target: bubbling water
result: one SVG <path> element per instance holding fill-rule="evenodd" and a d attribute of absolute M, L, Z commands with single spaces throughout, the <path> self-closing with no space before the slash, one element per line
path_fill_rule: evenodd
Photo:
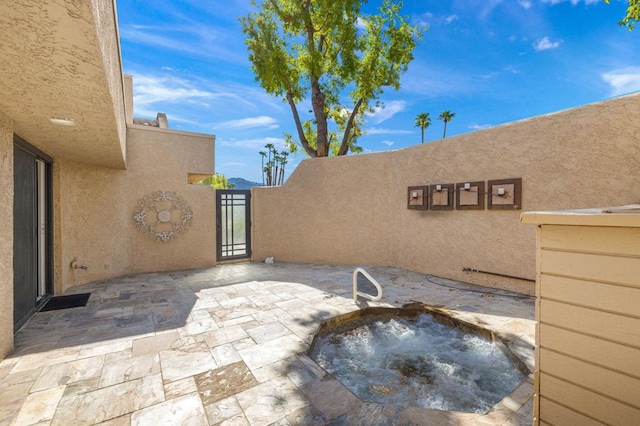
<path fill-rule="evenodd" d="M 361 399 L 366 401 L 445 410 L 485 413 L 514 389 L 524 378 L 504 353 L 489 340 L 472 334 L 467 334 L 435 321 L 430 314 L 422 314 L 416 320 L 377 318 L 346 332 L 318 336 L 311 357 Z"/>

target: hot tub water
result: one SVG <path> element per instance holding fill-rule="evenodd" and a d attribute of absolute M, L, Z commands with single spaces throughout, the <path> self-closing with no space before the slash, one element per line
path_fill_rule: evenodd
<path fill-rule="evenodd" d="M 310 356 L 361 399 L 372 402 L 387 403 L 436 409 L 484 413 L 518 386 L 524 377 L 514 366 L 508 357 L 491 341 L 473 334 L 467 334 L 446 325 L 436 322 L 430 314 L 422 314 L 414 320 L 377 317 L 370 319 L 350 330 L 318 336 Z"/>

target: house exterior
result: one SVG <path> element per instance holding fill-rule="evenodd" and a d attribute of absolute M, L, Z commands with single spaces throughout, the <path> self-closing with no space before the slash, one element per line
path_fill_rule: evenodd
<path fill-rule="evenodd" d="M 191 184 L 214 173 L 214 136 L 169 130 L 166 125 L 166 117 L 159 113 L 157 127 L 143 121 L 133 121 L 132 78 L 122 74 L 115 4 L 113 0 L 93 0 L 66 2 L 26 0 L 0 3 L 0 164 L 0 297 L 0 360 L 12 349 L 14 332 L 25 323 L 48 297 L 87 282 L 139 272 L 187 269 L 215 265 L 215 201 L 212 187 Z M 154 196 L 170 207 L 148 206 Z"/>
<path fill-rule="evenodd" d="M 278 261 L 391 266 L 538 296 L 538 315 L 535 422 L 571 423 L 597 421 L 637 424 L 640 419 L 638 357 L 639 232 L 638 213 L 612 216 L 603 209 L 576 222 L 575 213 L 539 214 L 520 215 L 524 211 L 560 210 L 637 204 L 640 199 L 637 183 L 640 128 L 640 93 L 395 151 L 339 158 L 304 160 L 283 187 L 252 188 L 253 247 L 243 248 L 257 262 L 274 255 Z M 213 187 L 193 184 L 214 172 L 214 136 L 170 130 L 163 113 L 154 120 L 133 120 L 132 78 L 122 74 L 114 0 L 52 1 L 20 0 L 0 3 L 0 333 L 0 360 L 12 350 L 14 334 L 49 297 L 81 284 L 136 273 L 198 268 L 216 265 L 216 211 Z"/>

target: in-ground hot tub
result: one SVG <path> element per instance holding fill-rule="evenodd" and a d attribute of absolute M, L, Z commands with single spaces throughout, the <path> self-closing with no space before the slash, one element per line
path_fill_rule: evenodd
<path fill-rule="evenodd" d="M 435 308 L 415 304 L 399 308 L 368 308 L 325 320 L 320 326 L 308 351 L 310 357 L 363 401 L 390 404 L 403 407 L 415 406 L 420 408 L 484 414 L 520 385 L 529 374 L 528 369 L 495 334 L 488 330 L 456 319 Z"/>

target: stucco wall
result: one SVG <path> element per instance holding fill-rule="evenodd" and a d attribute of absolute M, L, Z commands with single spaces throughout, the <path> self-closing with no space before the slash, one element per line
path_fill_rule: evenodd
<path fill-rule="evenodd" d="M 12 121 L 6 116 L 0 112 L 0 201 L 0 235 L 0 290 L 0 341 L 0 361 L 12 349 L 13 345 L 13 227 L 13 134 Z"/>
<path fill-rule="evenodd" d="M 129 273 L 185 269 L 215 265 L 215 206 L 214 193 L 211 187 L 188 184 L 188 173 L 214 174 L 214 140 L 213 136 L 131 126 L 127 131 L 128 157 L 127 171 L 80 164 L 68 161 L 54 159 L 55 216 L 56 292 L 61 292 L 72 286 Z M 132 220 L 138 200 L 151 193 L 159 190 L 175 192 L 188 202 L 193 212 L 193 225 L 175 240 L 164 244 L 153 240 L 137 231 Z M 87 271 L 69 267 L 74 259 L 81 265 L 89 266 Z"/>
<path fill-rule="evenodd" d="M 128 196 L 126 192 L 128 186 L 127 171 L 87 165 L 54 158 L 54 212 L 55 240 L 54 250 L 55 260 L 55 293 L 63 292 L 71 286 L 91 281 L 125 274 L 128 270 L 132 232 L 128 210 Z M 69 266 L 74 259 L 81 265 L 87 265 L 89 270 L 73 269 Z"/>
<path fill-rule="evenodd" d="M 95 23 L 101 55 L 106 76 L 106 82 L 108 86 L 111 97 L 115 119 L 122 155 L 126 160 L 126 134 L 125 101 L 123 89 L 123 79 L 121 58 L 115 1 L 92 0 L 91 7 Z"/>
<path fill-rule="evenodd" d="M 216 257 L 215 244 L 215 196 L 213 188 L 209 186 L 188 184 L 188 173 L 207 174 L 214 174 L 214 145 L 213 137 L 208 135 L 197 135 L 160 129 L 131 126 L 128 130 L 128 156 L 129 182 L 128 191 L 129 199 L 126 210 L 128 227 L 133 228 L 132 217 L 137 201 L 150 193 L 161 190 L 175 192 L 188 202 L 193 212 L 193 219 L 190 227 L 174 241 L 167 243 L 159 243 L 135 230 L 131 241 L 132 259 L 130 270 L 134 272 L 157 271 L 186 269 L 214 265 Z"/>
<path fill-rule="evenodd" d="M 520 211 L 416 211 L 406 209 L 407 186 L 476 181 L 521 177 L 523 183 L 522 210 L 552 210 L 626 204 L 640 200 L 636 177 L 640 161 L 640 95 L 631 95 L 575 109 L 500 126 L 396 151 L 345 157 L 305 160 L 281 188 L 253 188 L 253 249 L 254 261 L 271 255 L 282 261 L 334 263 L 395 266 L 454 279 L 533 294 L 534 283 L 463 271 L 463 266 L 531 279 L 535 279 L 535 230 L 519 222 Z"/>

